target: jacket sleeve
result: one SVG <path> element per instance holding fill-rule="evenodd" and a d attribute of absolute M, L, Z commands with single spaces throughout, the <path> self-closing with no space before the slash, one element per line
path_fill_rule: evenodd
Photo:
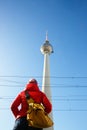
<path fill-rule="evenodd" d="M 18 107 L 21 103 L 21 98 L 20 93 L 14 100 L 11 105 L 11 110 L 13 113 L 15 117 L 16 118 L 19 113 L 19 111 Z"/>
<path fill-rule="evenodd" d="M 52 110 L 52 104 L 51 103 L 45 94 L 43 92 L 43 102 L 42 102 L 45 108 L 45 112 L 50 113 Z"/>

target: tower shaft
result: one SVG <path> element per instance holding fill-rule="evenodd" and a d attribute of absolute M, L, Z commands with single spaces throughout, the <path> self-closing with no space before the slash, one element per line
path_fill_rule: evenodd
<path fill-rule="evenodd" d="M 46 40 L 44 44 L 42 45 L 40 49 L 42 54 L 44 55 L 44 62 L 43 73 L 42 86 L 42 90 L 47 96 L 51 103 L 52 103 L 51 95 L 52 97 L 51 92 L 50 79 L 50 70 L 49 57 L 50 54 L 53 53 L 53 48 L 51 44 L 49 42 L 47 34 L 46 36 Z M 46 128 L 43 130 L 53 130 L 53 125 L 52 127 Z M 52 111 L 49 115 L 51 118 L 52 120 L 53 118 Z"/>
<path fill-rule="evenodd" d="M 51 92 L 50 79 L 50 69 L 49 58 L 49 54 L 47 53 L 45 54 L 44 55 L 44 61 L 43 74 L 42 87 L 42 91 L 47 95 L 48 99 L 52 102 L 51 96 Z M 53 126 L 49 128 L 45 128 L 44 130 L 53 130 Z M 49 115 L 51 118 L 52 120 L 53 118 L 52 111 Z"/>
<path fill-rule="evenodd" d="M 50 100 L 51 100 L 51 96 L 50 83 L 50 69 L 49 60 L 49 56 L 46 52 L 46 54 L 44 54 L 44 61 L 43 74 L 42 87 L 42 91 L 46 94 L 49 99 Z"/>

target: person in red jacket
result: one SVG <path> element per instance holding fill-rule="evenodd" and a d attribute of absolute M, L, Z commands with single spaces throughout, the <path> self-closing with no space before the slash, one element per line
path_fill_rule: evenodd
<path fill-rule="evenodd" d="M 43 94 L 42 90 L 41 92 L 38 86 L 38 84 L 36 80 L 37 79 L 33 79 L 29 80 L 29 81 L 28 85 L 27 83 L 25 89 L 17 95 L 17 96 L 14 100 L 11 105 L 11 110 L 16 119 L 15 122 L 15 126 L 14 124 L 13 130 L 42 130 L 42 128 L 36 128 L 29 126 L 28 127 L 27 117 L 26 119 L 27 115 L 28 105 L 26 100 L 25 91 L 28 91 L 30 97 L 33 98 L 36 103 L 41 103 L 43 104 L 45 108 L 45 112 L 49 113 L 48 114 L 50 113 L 52 109 L 52 105 L 51 103 L 45 94 L 44 92 Z"/>

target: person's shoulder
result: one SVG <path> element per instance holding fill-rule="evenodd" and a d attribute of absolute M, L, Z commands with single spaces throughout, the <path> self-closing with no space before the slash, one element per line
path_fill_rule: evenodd
<path fill-rule="evenodd" d="M 20 95 L 24 95 L 25 93 L 25 91 L 23 90 L 18 94 Z"/>
<path fill-rule="evenodd" d="M 41 96 L 45 96 L 47 95 L 43 92 L 41 91 L 39 92 L 43 95 Z"/>
<path fill-rule="evenodd" d="M 25 91 L 21 91 L 18 95 L 19 98 L 24 98 L 25 96 Z"/>

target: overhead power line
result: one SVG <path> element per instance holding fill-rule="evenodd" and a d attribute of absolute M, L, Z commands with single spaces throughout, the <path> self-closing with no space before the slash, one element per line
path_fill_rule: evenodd
<path fill-rule="evenodd" d="M 39 76 L 35 75 L 31 76 L 33 75 L 30 76 L 26 75 L 28 76 L 15 75 L 0 75 L 0 78 L 32 78 L 30 77 L 42 78 L 44 76 Z M 50 78 L 68 78 L 72 79 L 79 78 L 83 79 L 87 78 L 87 76 L 50 76 Z M 47 75 L 45 78 L 49 78 Z"/>
<path fill-rule="evenodd" d="M 87 112 L 87 109 L 54 109 L 54 111 L 65 111 L 74 112 L 72 111 L 77 112 Z"/>
<path fill-rule="evenodd" d="M 54 109 L 53 112 L 61 111 L 68 112 L 87 112 L 87 109 Z M 0 108 L 0 110 L 10 110 L 10 108 Z"/>
<path fill-rule="evenodd" d="M 87 85 L 59 85 L 55 84 L 57 85 L 51 85 L 51 89 L 52 87 L 56 88 L 54 87 L 59 88 L 87 88 Z M 20 83 L 22 84 L 15 84 L 17 85 L 9 84 L 0 84 L 0 86 L 9 87 L 25 87 L 26 84 L 24 83 Z M 40 84 L 39 87 L 42 87 Z M 19 83 L 21 82 L 17 82 L 15 83 Z M 50 86 L 45 86 L 48 87 Z"/>
<path fill-rule="evenodd" d="M 49 99 L 51 97 L 52 99 L 52 97 L 61 99 L 62 98 L 73 97 L 71 98 L 75 97 L 73 98 L 78 97 L 83 97 L 81 98 L 86 97 L 87 97 L 87 95 L 52 95 L 54 96 L 49 96 Z M 3 96 L 5 95 L 1 96 L 1 98 L 11 98 L 15 97 L 15 95 L 13 96 L 14 95 L 10 96 L 5 96 L 7 95 Z"/>
<path fill-rule="evenodd" d="M 87 101 L 87 98 L 52 98 L 53 101 Z M 14 97 L 10 96 L 6 97 L 8 96 L 3 97 L 5 96 L 1 97 L 0 96 L 0 100 L 8 100 L 16 98 L 15 97 L 14 95 Z"/>

